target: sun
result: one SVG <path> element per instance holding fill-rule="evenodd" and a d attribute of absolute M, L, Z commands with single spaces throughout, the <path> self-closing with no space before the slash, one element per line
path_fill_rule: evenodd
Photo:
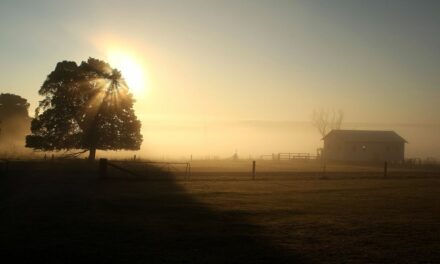
<path fill-rule="evenodd" d="M 119 52 L 113 52 L 109 54 L 109 62 L 111 66 L 121 71 L 122 76 L 124 79 L 129 89 L 133 94 L 137 95 L 141 95 L 145 91 L 146 87 L 146 82 L 145 73 L 141 63 L 137 62 L 134 58 L 129 55 Z"/>

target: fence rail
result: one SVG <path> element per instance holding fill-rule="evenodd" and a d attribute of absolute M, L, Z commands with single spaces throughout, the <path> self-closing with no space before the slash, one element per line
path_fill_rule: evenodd
<path fill-rule="evenodd" d="M 106 159 L 100 159 L 99 164 L 100 176 L 105 179 L 108 175 L 108 171 L 107 167 L 111 167 L 118 170 L 131 175 L 139 177 L 148 176 L 149 172 L 148 167 L 144 167 L 144 173 L 139 173 L 132 169 L 131 169 L 123 165 L 145 165 L 152 164 L 161 166 L 166 168 L 169 173 L 175 165 L 185 165 L 184 178 L 188 180 L 191 175 L 191 164 L 188 162 L 169 162 L 147 161 L 110 161 L 110 162 Z"/>
<path fill-rule="evenodd" d="M 307 160 L 316 159 L 319 157 L 315 155 L 311 155 L 310 153 L 305 153 L 287 152 L 281 152 L 276 154 L 274 153 L 272 154 L 260 155 L 260 159 L 265 160 L 269 159 L 274 160 Z"/>

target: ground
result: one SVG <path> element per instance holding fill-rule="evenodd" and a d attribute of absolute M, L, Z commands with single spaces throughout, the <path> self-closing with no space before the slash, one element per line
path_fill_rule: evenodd
<path fill-rule="evenodd" d="M 328 165 L 324 175 L 320 165 L 267 162 L 257 162 L 257 174 L 254 181 L 248 169 L 249 161 L 228 163 L 219 161 L 193 162 L 191 176 L 186 178 L 179 167 L 157 169 L 148 166 L 149 177 L 132 177 L 109 167 L 108 178 L 98 178 L 97 164 L 88 164 L 83 161 L 49 162 L 11 162 L 8 175 L 2 174 L 0 189 L 0 253 L 4 258 L 11 257 L 17 262 L 40 263 L 74 263 L 88 261 L 103 263 L 120 262 L 143 263 L 404 263 L 440 263 L 440 177 L 436 173 L 392 170 L 388 177 L 383 177 L 381 168 Z M 140 172 L 141 168 L 126 164 L 127 168 Z"/>

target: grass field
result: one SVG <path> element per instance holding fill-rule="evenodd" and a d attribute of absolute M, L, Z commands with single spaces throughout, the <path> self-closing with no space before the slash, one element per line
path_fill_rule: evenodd
<path fill-rule="evenodd" d="M 397 263 L 440 263 L 440 178 L 436 173 L 405 171 L 401 177 L 396 169 L 387 179 L 380 176 L 380 168 L 327 167 L 329 173 L 324 177 L 310 164 L 303 165 L 293 164 L 257 163 L 257 180 L 251 180 L 247 162 L 231 164 L 219 161 L 193 162 L 191 179 L 185 180 L 174 170 L 147 168 L 151 172 L 155 172 L 156 178 L 129 177 L 111 168 L 107 179 L 99 179 L 95 164 L 91 166 L 81 161 L 55 163 L 22 162 L 10 164 L 9 174 L 0 180 L 0 230 L 1 256 L 13 257 L 16 262 L 41 263 L 75 263 L 89 261 L 101 263 L 119 262 L 128 263 Z"/>

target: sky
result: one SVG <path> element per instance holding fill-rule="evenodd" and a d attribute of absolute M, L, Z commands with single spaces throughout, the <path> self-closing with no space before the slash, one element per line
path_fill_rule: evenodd
<path fill-rule="evenodd" d="M 264 122 L 309 122 L 314 109 L 323 108 L 343 109 L 346 122 L 392 124 L 413 124 L 440 125 L 440 113 L 437 107 L 440 93 L 440 1 L 337 0 L 271 1 L 113 1 L 80 0 L 76 1 L 40 1 L 0 0 L 0 91 L 18 94 L 29 100 L 32 114 L 39 100 L 38 90 L 57 62 L 64 60 L 81 61 L 93 57 L 109 61 L 116 53 L 133 58 L 141 68 L 143 78 L 142 87 L 136 93 L 136 113 L 147 128 L 149 124 L 164 122 L 169 125 L 195 122 L 199 124 L 253 120 Z"/>

